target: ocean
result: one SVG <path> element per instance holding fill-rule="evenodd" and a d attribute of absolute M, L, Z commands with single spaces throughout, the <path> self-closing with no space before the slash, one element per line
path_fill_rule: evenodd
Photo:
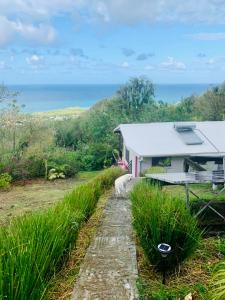
<path fill-rule="evenodd" d="M 41 112 L 69 107 L 77 107 L 88 108 L 100 100 L 112 96 L 118 90 L 121 85 L 117 84 L 95 84 L 91 85 L 89 84 L 57 85 L 44 85 L 13 85 L 9 86 L 9 90 L 20 93 L 17 98 L 19 104 L 25 105 L 24 112 Z M 199 95 L 214 85 L 206 84 L 154 84 L 155 92 L 155 96 L 156 100 L 161 100 L 165 102 L 172 103 L 179 101 L 183 98 L 187 97 L 193 94 Z"/>

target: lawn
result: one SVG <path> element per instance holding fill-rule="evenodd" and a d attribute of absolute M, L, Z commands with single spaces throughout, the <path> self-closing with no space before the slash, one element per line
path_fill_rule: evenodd
<path fill-rule="evenodd" d="M 7 191 L 0 191 L 0 223 L 3 224 L 10 220 L 12 218 L 16 216 L 32 212 L 38 210 L 47 208 L 58 201 L 63 199 L 64 195 L 72 190 L 75 186 L 85 182 L 94 177 L 100 172 L 96 171 L 97 172 L 81 172 L 76 178 L 64 179 L 65 180 L 60 179 L 52 182 L 40 179 L 37 180 L 27 181 L 24 185 L 20 184 L 14 185 Z"/>
<path fill-rule="evenodd" d="M 37 112 L 32 114 L 35 116 L 37 116 L 43 118 L 56 118 L 73 117 L 77 117 L 84 113 L 86 110 L 85 108 L 75 107 L 67 107 L 67 108 L 55 110 L 53 110 L 45 112 Z"/>

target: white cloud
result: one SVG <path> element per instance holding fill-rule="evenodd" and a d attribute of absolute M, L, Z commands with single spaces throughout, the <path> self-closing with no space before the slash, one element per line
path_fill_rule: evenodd
<path fill-rule="evenodd" d="M 194 0 L 185 1 L 175 0 L 161 0 L 157 1 L 153 0 L 102 0 L 84 0 L 82 4 L 80 0 L 79 4 L 88 7 L 91 14 L 95 14 L 107 22 L 111 21 L 117 23 L 117 22 L 129 24 L 146 21 L 153 22 L 190 22 L 213 23 L 225 23 L 225 1 L 217 0 L 199 0 L 197 4 Z M 101 7 L 100 11 L 99 15 L 99 7 Z"/>
<path fill-rule="evenodd" d="M 225 24 L 225 1 L 221 0 L 198 0 L 198 2 L 191 0 L 185 2 L 178 0 L 84 0 L 0 0 L 0 46 L 4 45 L 10 42 L 14 36 L 18 35 L 26 40 L 43 44 L 48 44 L 53 42 L 56 37 L 56 31 L 52 23 L 54 16 L 70 16 L 76 23 L 82 20 L 87 23 L 95 21 L 100 21 L 105 23 L 122 24 L 128 25 L 143 22 L 180 22 L 218 24 Z M 195 39 L 208 40 L 221 40 L 225 39 L 225 33 L 221 32 L 215 33 L 199 33 L 190 35 Z"/>
<path fill-rule="evenodd" d="M 6 70 L 10 68 L 6 63 L 5 61 L 0 61 L 0 70 Z"/>
<path fill-rule="evenodd" d="M 52 16 L 61 14 L 65 12 L 70 12 L 74 8 L 78 9 L 84 1 L 82 0 L 39 0 L 0 0 L 0 10 L 1 14 L 9 16 L 10 15 L 15 15 L 19 16 L 24 17 L 24 16 L 29 17 L 32 19 L 40 20 L 47 19 Z"/>
<path fill-rule="evenodd" d="M 36 26 L 35 26 L 31 24 L 25 24 L 21 22 L 19 22 L 15 24 L 15 31 L 22 35 L 25 39 L 42 44 L 50 44 L 54 41 L 56 37 L 56 33 L 55 29 L 51 26 L 50 25 L 40 24 Z"/>
<path fill-rule="evenodd" d="M 151 65 L 146 65 L 145 68 L 145 70 L 149 71 L 154 69 L 155 68 Z"/>
<path fill-rule="evenodd" d="M 32 55 L 31 56 L 26 58 L 26 61 L 29 65 L 37 67 L 38 66 L 43 65 L 44 61 L 44 57 L 43 56 L 39 56 L 39 55 L 34 54 Z"/>
<path fill-rule="evenodd" d="M 12 39 L 14 32 L 15 28 L 14 27 L 14 23 L 9 21 L 5 16 L 0 16 L 0 46 L 2 46 L 8 43 Z"/>
<path fill-rule="evenodd" d="M 218 40 L 225 40 L 225 32 L 221 32 L 211 33 L 204 32 L 206 33 L 202 33 L 190 34 L 189 36 L 196 40 L 215 41 Z"/>
<path fill-rule="evenodd" d="M 34 25 L 30 23 L 24 23 L 20 21 L 15 21 L 11 20 L 4 16 L 0 16 L 0 46 L 2 46 L 6 45 L 12 40 L 14 36 L 18 36 L 17 35 L 22 37 L 26 40 L 40 44 L 49 44 L 53 42 L 56 38 L 56 32 L 54 28 L 50 25 L 41 23 L 37 25 Z"/>
<path fill-rule="evenodd" d="M 216 61 L 214 61 L 216 60 L 212 58 L 207 61 L 206 62 L 207 65 L 214 65 Z"/>
<path fill-rule="evenodd" d="M 96 11 L 98 16 L 105 22 L 110 22 L 110 16 L 106 3 L 105 3 L 102 1 L 97 1 L 96 6 Z"/>
<path fill-rule="evenodd" d="M 168 57 L 167 61 L 163 62 L 160 64 L 160 68 L 168 70 L 177 70 L 179 71 L 184 70 L 186 69 L 186 65 L 182 62 L 176 60 L 172 57 Z"/>
<path fill-rule="evenodd" d="M 56 32 L 54 28 L 50 25 L 48 24 L 41 23 L 37 25 L 33 25 L 32 23 L 24 23 L 20 21 L 15 21 L 10 19 L 5 16 L 0 15 L 0 46 L 2 46 L 6 45 L 11 42 L 16 35 L 23 37 L 26 40 L 40 44 L 50 44 L 54 42 L 56 38 Z"/>
<path fill-rule="evenodd" d="M 121 66 L 123 68 L 129 68 L 129 66 L 130 66 L 128 62 L 126 62 L 126 61 L 122 63 Z"/>
<path fill-rule="evenodd" d="M 53 16 L 60 15 L 67 13 L 76 17 L 85 19 L 88 23 L 92 19 L 97 19 L 109 23 L 109 22 L 131 24 L 144 21 L 155 22 L 186 22 L 217 23 L 225 24 L 225 1 L 221 0 L 198 0 L 198 3 L 194 0 L 185 1 L 177 0 L 92 0 L 9 0 L 0 0 L 0 11 L 3 16 L 14 16 L 22 18 L 26 20 L 37 20 L 41 22 L 44 20 L 50 20 Z"/>

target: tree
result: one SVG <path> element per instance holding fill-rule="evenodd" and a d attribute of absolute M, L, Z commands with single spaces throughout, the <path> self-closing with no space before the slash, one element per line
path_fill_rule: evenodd
<path fill-rule="evenodd" d="M 9 91 L 4 85 L 0 86 L 0 102 L 2 105 L 0 112 L 1 137 L 3 138 L 1 140 L 2 144 L 2 148 L 6 146 L 10 142 L 11 146 L 9 150 L 15 155 L 16 154 L 17 140 L 17 133 L 19 136 L 20 127 L 24 125 L 24 120 L 25 122 L 26 117 L 25 115 L 21 113 L 21 108 L 24 106 L 19 105 L 17 102 L 16 98 L 18 94 L 19 93 L 14 93 Z M 8 142 L 5 144 L 6 140 Z M 5 141 L 4 139 L 3 137 L 5 137 Z"/>
<path fill-rule="evenodd" d="M 136 77 L 130 79 L 129 82 L 120 88 L 117 93 L 123 102 L 124 106 L 130 110 L 135 118 L 136 119 L 139 111 L 140 112 L 141 111 L 145 104 L 153 103 L 154 101 L 153 96 L 154 98 L 154 88 L 152 82 L 145 77 Z"/>
<path fill-rule="evenodd" d="M 208 91 L 201 96 L 199 98 L 196 102 L 196 106 L 199 113 L 199 114 L 203 120 L 210 120 L 215 121 L 224 120 L 225 118 L 225 84 L 224 84 L 219 87 L 215 87 L 212 89 Z"/>

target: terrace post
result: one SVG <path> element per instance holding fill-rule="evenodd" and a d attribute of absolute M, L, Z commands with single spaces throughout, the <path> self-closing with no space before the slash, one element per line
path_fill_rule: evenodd
<path fill-rule="evenodd" d="M 186 199 L 186 205 L 188 209 L 190 206 L 190 198 L 189 191 L 189 187 L 188 183 L 185 183 L 185 187 Z"/>
<path fill-rule="evenodd" d="M 225 188 L 225 155 L 223 158 L 223 173 L 224 175 L 223 174 L 224 178 L 224 190 Z"/>

